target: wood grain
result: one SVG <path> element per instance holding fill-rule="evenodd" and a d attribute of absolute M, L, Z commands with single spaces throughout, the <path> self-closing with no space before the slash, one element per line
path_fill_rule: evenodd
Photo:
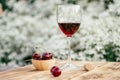
<path fill-rule="evenodd" d="M 61 76 L 57 77 L 53 77 L 50 72 L 49 70 L 45 71 L 38 71 L 32 66 L 34 65 L 30 65 L 23 67 L 12 70 L 11 70 L 0 72 L 0 80 L 120 80 L 120 63 L 118 62 L 86 62 L 74 61 L 73 63 L 77 65 L 83 65 L 87 63 L 88 63 L 92 64 L 95 68 L 94 70 L 88 71 L 83 70 L 79 69 L 81 70 L 64 71 L 63 71 Z M 58 61 L 57 59 L 56 64 L 58 66 L 64 65 L 63 64 L 67 61 Z"/>

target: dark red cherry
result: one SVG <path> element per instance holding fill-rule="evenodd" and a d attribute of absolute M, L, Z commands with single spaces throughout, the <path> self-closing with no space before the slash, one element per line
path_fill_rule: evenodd
<path fill-rule="evenodd" d="M 34 53 L 32 57 L 32 58 L 37 60 L 38 58 L 39 60 L 40 56 L 38 53 Z"/>
<path fill-rule="evenodd" d="M 54 77 L 57 77 L 61 75 L 61 69 L 60 71 L 59 67 L 55 66 L 53 66 L 50 71 Z"/>
<path fill-rule="evenodd" d="M 52 73 L 54 77 L 57 77 L 61 75 L 61 70 L 58 68 L 54 68 Z"/>
<path fill-rule="evenodd" d="M 51 74 L 53 72 L 55 68 L 60 68 L 57 66 L 53 66 L 50 70 Z"/>
<path fill-rule="evenodd" d="M 42 58 L 43 60 L 47 60 L 51 59 L 51 54 L 50 54 L 46 52 L 47 53 L 43 53 Z"/>

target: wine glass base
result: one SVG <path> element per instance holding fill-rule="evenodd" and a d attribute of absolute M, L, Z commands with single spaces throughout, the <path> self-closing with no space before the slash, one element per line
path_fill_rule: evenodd
<path fill-rule="evenodd" d="M 67 63 L 60 68 L 60 69 L 64 71 L 67 71 L 74 70 L 78 69 L 78 66 L 77 66 L 72 63 Z"/>

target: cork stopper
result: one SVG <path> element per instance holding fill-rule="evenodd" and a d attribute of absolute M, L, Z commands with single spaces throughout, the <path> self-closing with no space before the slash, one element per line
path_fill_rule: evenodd
<path fill-rule="evenodd" d="M 90 71 L 94 69 L 94 66 L 92 64 L 88 63 L 84 65 L 84 69 L 87 71 Z"/>

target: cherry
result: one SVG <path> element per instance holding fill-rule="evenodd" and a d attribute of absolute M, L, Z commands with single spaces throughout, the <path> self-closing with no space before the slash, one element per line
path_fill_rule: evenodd
<path fill-rule="evenodd" d="M 53 66 L 50 70 L 51 74 L 53 72 L 55 68 L 60 68 L 57 66 Z"/>
<path fill-rule="evenodd" d="M 44 54 L 43 52 L 42 58 L 43 60 L 47 60 L 52 59 L 52 54 L 50 53 L 45 52 Z"/>
<path fill-rule="evenodd" d="M 54 66 L 51 68 L 51 72 L 54 77 L 57 77 L 61 75 L 61 70 L 58 68 L 60 67 Z"/>
<path fill-rule="evenodd" d="M 37 60 L 38 58 L 39 60 L 40 56 L 38 53 L 34 53 L 32 57 L 32 58 Z"/>
<path fill-rule="evenodd" d="M 52 73 L 54 77 L 57 77 L 61 75 L 61 70 L 59 68 L 55 68 L 53 72 Z"/>

